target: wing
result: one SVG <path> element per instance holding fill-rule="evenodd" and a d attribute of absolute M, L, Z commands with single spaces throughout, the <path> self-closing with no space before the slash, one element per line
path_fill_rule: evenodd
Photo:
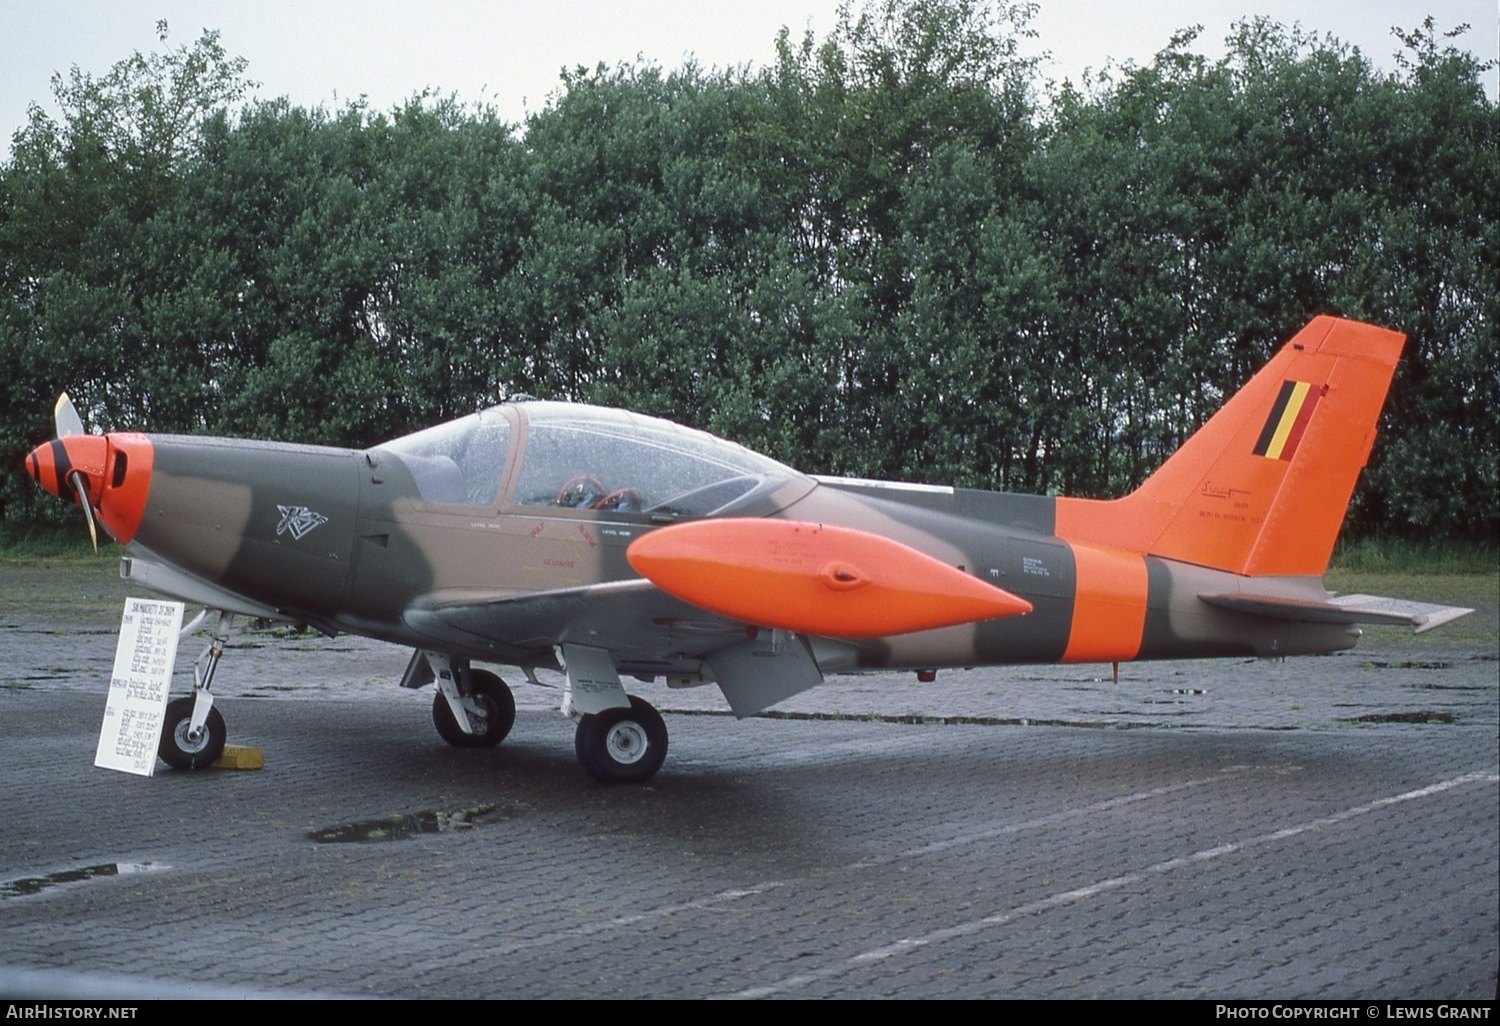
<path fill-rule="evenodd" d="M 496 662 L 556 668 L 555 647 L 570 643 L 609 650 L 622 673 L 696 675 L 703 655 L 744 639 L 747 625 L 718 617 L 673 598 L 646 580 L 631 580 L 519 595 L 458 590 L 434 592 L 408 607 L 404 619 L 409 627 L 439 641 L 486 653 Z"/>
<path fill-rule="evenodd" d="M 617 671 L 649 678 L 664 674 L 672 684 L 717 681 L 737 715 L 747 715 L 822 682 L 822 668 L 857 666 L 855 639 L 866 639 L 1031 612 L 1032 604 L 897 541 L 856 529 L 786 520 L 727 518 L 682 523 L 645 534 L 630 545 L 626 557 L 645 578 L 524 595 L 456 591 L 432 593 L 408 608 L 403 617 L 411 629 L 482 658 L 519 665 L 558 668 L 557 647 L 604 650 Z"/>
<path fill-rule="evenodd" d="M 669 684 L 686 685 L 717 682 L 736 716 L 745 717 L 822 682 L 821 665 L 854 665 L 853 649 L 844 643 L 772 629 L 764 630 L 704 610 L 666 594 L 649 581 L 640 579 L 521 595 L 456 591 L 432 593 L 408 608 L 404 617 L 408 626 L 426 636 L 491 661 L 527 667 L 562 668 L 555 652 L 566 645 L 606 651 L 617 672 L 645 678 L 666 677 Z"/>

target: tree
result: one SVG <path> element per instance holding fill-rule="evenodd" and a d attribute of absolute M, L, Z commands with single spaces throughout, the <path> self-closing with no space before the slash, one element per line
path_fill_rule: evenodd
<path fill-rule="evenodd" d="M 140 317 L 152 285 L 140 273 L 160 258 L 146 249 L 141 226 L 172 201 L 183 167 L 199 143 L 203 129 L 253 85 L 243 78 L 245 61 L 227 56 L 215 32 L 206 32 L 194 45 L 145 55 L 138 52 L 98 79 L 76 69 L 53 78 L 53 90 L 64 117 L 60 126 L 34 104 L 0 176 L 0 356 L 12 370 L 4 384 L 6 409 L 14 412 L 0 423 L 0 462 L 13 467 L 28 448 L 51 431 L 49 413 L 61 382 L 76 392 L 81 406 L 105 428 L 128 422 L 139 412 L 131 368 L 150 359 Z M 0 489 L 0 519 L 16 501 L 32 510 L 34 497 L 8 477 Z M 168 26 L 160 21 L 157 34 L 165 45 Z"/>
<path fill-rule="evenodd" d="M 232 433 L 363 446 L 517 392 L 639 408 L 711 429 L 811 471 L 1102 496 L 1124 493 L 1153 471 L 1294 330 L 1316 313 L 1335 313 L 1392 325 L 1412 336 L 1352 519 L 1355 531 L 1492 538 L 1497 520 L 1500 262 L 1494 258 L 1494 211 L 1500 208 L 1500 122 L 1478 84 L 1481 67 L 1426 25 L 1404 36 L 1404 65 L 1386 76 L 1341 43 L 1255 19 L 1237 27 L 1224 58 L 1210 61 L 1180 32 L 1151 62 L 1059 88 L 1041 105 L 1036 67 L 1019 52 L 1033 8 L 1000 0 L 876 0 L 844 10 L 828 38 L 780 36 L 775 64 L 762 70 L 662 69 L 646 62 L 565 72 L 562 90 L 521 127 L 453 98 L 422 94 L 391 111 L 303 109 L 278 100 L 235 110 L 249 84 L 212 32 L 193 45 L 129 58 L 98 79 L 77 70 L 56 79 L 61 124 L 34 108 L 0 173 L 0 356 L 12 370 L 1 384 L 0 458 L 12 462 L 49 433 L 52 398 L 65 385 L 97 426 Z M 33 493 L 12 476 L 0 486 L 0 519 L 30 512 Z"/>

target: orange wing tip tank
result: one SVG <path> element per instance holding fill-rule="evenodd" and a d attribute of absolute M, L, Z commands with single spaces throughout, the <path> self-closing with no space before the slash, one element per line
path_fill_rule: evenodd
<path fill-rule="evenodd" d="M 759 626 L 835 638 L 875 638 L 1028 613 L 1032 604 L 895 540 L 854 529 L 798 521 L 731 518 L 690 522 L 659 529 L 632 542 L 626 556 L 635 570 L 674 597 L 724 616 Z"/>

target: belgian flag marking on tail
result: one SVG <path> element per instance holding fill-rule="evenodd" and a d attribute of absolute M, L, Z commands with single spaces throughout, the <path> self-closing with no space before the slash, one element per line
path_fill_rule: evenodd
<path fill-rule="evenodd" d="M 1276 401 L 1253 450 L 1254 454 L 1271 459 L 1291 461 L 1323 391 L 1306 382 L 1287 380 L 1282 385 Z"/>

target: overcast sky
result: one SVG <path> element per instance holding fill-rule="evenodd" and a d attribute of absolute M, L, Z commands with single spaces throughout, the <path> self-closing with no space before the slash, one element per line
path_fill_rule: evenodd
<path fill-rule="evenodd" d="M 771 59 L 780 27 L 824 36 L 834 25 L 838 0 L 551 0 L 547 3 L 498 0 L 306 0 L 293 4 L 219 0 L 0 0 L 0 152 L 8 154 L 11 135 L 23 123 L 29 102 L 51 108 L 50 77 L 75 65 L 97 76 L 134 51 L 156 49 L 155 23 L 167 19 L 173 46 L 194 42 L 204 28 L 217 29 L 228 53 L 245 57 L 260 98 L 288 96 L 295 105 L 336 107 L 363 95 L 375 109 L 388 109 L 426 87 L 493 105 L 513 122 L 545 105 L 562 67 L 647 59 L 670 69 L 692 54 L 704 66 L 762 65 Z M 1379 66 L 1388 69 L 1398 44 L 1390 27 L 1415 27 L 1430 13 L 1441 30 L 1472 24 L 1460 43 L 1485 61 L 1496 58 L 1498 0 L 1132 0 L 1042 0 L 1032 52 L 1050 51 L 1046 72 L 1051 79 L 1077 78 L 1085 68 L 1129 60 L 1146 63 L 1180 28 L 1200 23 L 1199 51 L 1218 57 L 1231 23 L 1254 13 L 1337 37 L 1358 47 Z M 1487 93 L 1496 96 L 1496 70 L 1484 76 Z"/>

